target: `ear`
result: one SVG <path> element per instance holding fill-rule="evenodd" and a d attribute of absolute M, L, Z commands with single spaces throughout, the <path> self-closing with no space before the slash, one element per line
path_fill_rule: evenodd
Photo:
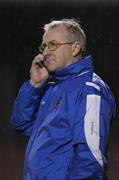
<path fill-rule="evenodd" d="M 74 57 L 80 54 L 81 46 L 80 42 L 78 41 L 76 41 L 72 46 L 72 56 Z"/>

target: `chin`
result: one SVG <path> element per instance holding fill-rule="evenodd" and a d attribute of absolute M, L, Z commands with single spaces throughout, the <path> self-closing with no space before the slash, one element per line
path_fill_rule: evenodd
<path fill-rule="evenodd" d="M 55 67 L 48 67 L 47 65 L 47 68 L 49 72 L 53 72 L 57 70 L 56 69 Z"/>

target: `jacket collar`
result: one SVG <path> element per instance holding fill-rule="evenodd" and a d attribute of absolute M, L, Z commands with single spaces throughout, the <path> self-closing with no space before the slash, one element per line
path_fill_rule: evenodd
<path fill-rule="evenodd" d="M 90 54 L 89 56 L 87 56 L 70 65 L 61 70 L 51 73 L 51 75 L 53 78 L 54 79 L 60 80 L 64 80 L 72 76 L 76 76 L 84 73 L 88 71 L 91 72 L 93 72 L 93 67 L 92 58 Z"/>

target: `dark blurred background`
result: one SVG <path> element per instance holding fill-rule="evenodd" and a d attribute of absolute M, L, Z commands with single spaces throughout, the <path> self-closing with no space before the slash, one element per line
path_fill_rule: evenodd
<path fill-rule="evenodd" d="M 42 30 L 42 26 L 47 23 L 52 19 L 69 18 L 75 18 L 79 19 L 84 30 L 87 36 L 87 53 L 92 54 L 94 61 L 95 71 L 110 87 L 116 99 L 117 105 L 117 112 L 116 117 L 112 122 L 109 141 L 108 158 L 109 162 L 108 171 L 108 176 L 109 180 L 119 180 L 119 140 L 118 142 L 119 134 L 119 114 L 118 110 L 119 92 L 119 86 L 118 88 L 119 80 L 119 26 L 118 22 L 119 14 L 119 5 L 118 0 L 104 0 L 100 1 L 96 0 L 61 0 L 57 1 L 53 0 L 0 0 L 0 85 L 1 83 L 0 90 L 0 180 L 21 180 L 22 176 L 23 162 L 27 140 L 13 132 L 10 126 L 9 119 L 15 97 L 16 97 L 21 84 L 29 78 L 29 68 L 34 57 L 38 52 L 38 47 L 42 40 L 43 31 Z"/>

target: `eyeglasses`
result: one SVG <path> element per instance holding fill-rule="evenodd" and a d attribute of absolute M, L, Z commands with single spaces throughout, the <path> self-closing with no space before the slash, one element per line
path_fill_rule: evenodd
<path fill-rule="evenodd" d="M 46 47 L 49 47 L 47 48 L 51 51 L 56 51 L 57 49 L 58 48 L 63 45 L 68 44 L 72 44 L 75 42 L 68 42 L 60 43 L 56 41 L 50 41 L 50 42 L 46 44 L 47 43 L 42 43 L 39 47 L 39 52 L 42 53 L 43 53 Z"/>

